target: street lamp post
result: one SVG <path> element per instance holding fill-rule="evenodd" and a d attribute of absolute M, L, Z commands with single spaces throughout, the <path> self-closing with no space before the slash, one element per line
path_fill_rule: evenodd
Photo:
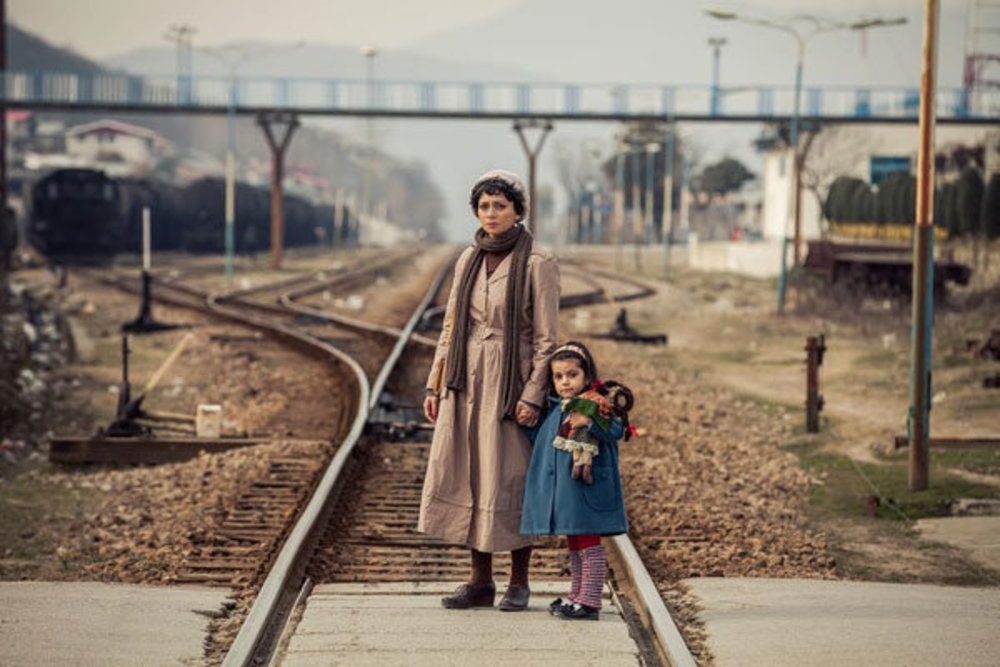
<path fill-rule="evenodd" d="M 789 142 L 793 155 L 793 165 L 792 188 L 794 219 L 794 266 L 800 265 L 801 231 L 800 202 L 800 159 L 798 147 L 798 137 L 800 121 L 800 102 L 805 48 L 809 41 L 818 34 L 842 30 L 863 30 L 875 27 L 886 27 L 905 24 L 907 20 L 903 17 L 888 19 L 865 19 L 849 22 L 835 22 L 808 15 L 797 15 L 785 22 L 761 18 L 744 16 L 728 10 L 707 8 L 703 11 L 710 17 L 721 20 L 736 20 L 779 30 L 790 35 L 796 40 L 797 50 L 794 96 L 794 108 L 790 130 Z M 783 309 L 784 293 L 779 295 L 779 314 Z M 785 282 L 783 274 L 780 283 L 783 289 Z"/>

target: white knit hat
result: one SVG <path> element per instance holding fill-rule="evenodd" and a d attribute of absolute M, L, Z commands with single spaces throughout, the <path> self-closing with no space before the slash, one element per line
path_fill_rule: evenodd
<path fill-rule="evenodd" d="M 530 198 L 526 188 L 520 177 L 514 173 L 506 170 L 496 169 L 487 172 L 481 175 L 475 182 L 472 187 L 472 192 L 484 181 L 495 179 L 500 180 L 507 184 L 520 194 L 524 201 L 524 210 L 521 216 L 522 220 L 527 219 L 530 209 Z"/>

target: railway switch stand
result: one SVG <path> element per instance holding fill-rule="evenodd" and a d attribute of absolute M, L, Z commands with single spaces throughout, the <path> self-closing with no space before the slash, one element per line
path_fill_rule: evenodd
<path fill-rule="evenodd" d="M 629 342 L 659 345 L 666 345 L 668 341 L 668 334 L 662 334 L 644 335 L 639 333 L 636 329 L 629 325 L 628 320 L 627 309 L 621 308 L 616 318 L 613 328 L 606 334 L 589 334 L 593 337 Z"/>
<path fill-rule="evenodd" d="M 153 318 L 152 311 L 151 297 L 153 277 L 149 271 L 142 270 L 142 295 L 139 315 L 134 319 L 122 325 L 122 332 L 139 333 L 146 333 L 177 328 L 177 325 L 167 324 L 158 322 Z"/>
<path fill-rule="evenodd" d="M 115 418 L 106 430 L 98 429 L 97 437 L 133 437 L 149 435 L 151 430 L 135 420 L 142 415 L 141 405 L 144 397 L 142 394 L 133 401 L 131 397 L 131 388 L 129 380 L 128 364 L 129 350 L 127 334 L 122 334 L 122 381 L 119 389 L 117 413 Z"/>
<path fill-rule="evenodd" d="M 806 346 L 807 357 L 806 361 L 807 367 L 806 427 L 807 432 L 816 434 L 819 430 L 819 412 L 824 408 L 824 400 L 819 391 L 819 380 L 818 371 L 823 361 L 823 357 L 826 350 L 824 334 L 807 337 Z"/>

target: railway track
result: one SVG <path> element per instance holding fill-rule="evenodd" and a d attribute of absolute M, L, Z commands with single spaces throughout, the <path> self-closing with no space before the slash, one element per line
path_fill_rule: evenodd
<path fill-rule="evenodd" d="M 225 655 L 224 665 L 257 664 L 272 652 L 305 582 L 451 581 L 464 578 L 468 565 L 467 549 L 443 544 L 416 533 L 415 526 L 429 443 L 420 439 L 363 438 L 364 428 L 422 317 L 440 295 L 448 270 L 441 271 L 403 328 L 372 324 L 299 303 L 303 298 L 322 290 L 351 288 L 399 259 L 390 257 L 384 262 L 330 277 L 298 276 L 289 280 L 222 295 L 207 295 L 173 280 L 158 297 L 178 305 L 197 307 L 268 333 L 315 356 L 332 356 L 354 373 L 353 420 L 344 419 L 325 464 L 298 458 L 275 459 L 265 478 L 254 483 L 206 547 L 193 555 L 180 581 L 240 587 L 257 591 L 244 621 Z M 611 545 L 615 590 L 625 596 L 618 605 L 630 609 L 636 634 L 645 636 L 662 664 L 694 664 L 627 536 L 620 536 Z M 565 295 L 561 308 L 641 297 L 653 292 L 646 286 L 604 272 L 605 286 L 595 279 L 594 272 L 572 269 L 590 289 Z M 559 541 L 551 540 L 536 549 L 531 568 L 534 581 L 566 578 Z M 422 381 L 414 387 L 397 380 L 393 400 L 415 410 L 422 395 Z M 612 279 L 631 285 L 631 292 L 609 294 L 605 283 Z M 387 359 L 376 361 L 371 347 L 396 342 Z M 427 366 L 428 354 L 416 354 L 410 363 Z M 397 374 L 421 378 L 421 371 L 397 369 Z M 501 560 L 495 569 L 498 577 L 505 576 L 507 564 Z M 424 350 L 435 341 L 429 338 L 418 342 Z"/>

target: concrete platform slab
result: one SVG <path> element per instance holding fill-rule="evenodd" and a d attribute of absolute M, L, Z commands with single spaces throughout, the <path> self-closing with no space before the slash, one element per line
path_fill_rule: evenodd
<path fill-rule="evenodd" d="M 989 589 L 844 581 L 704 578 L 684 580 L 702 609 L 698 616 L 705 622 L 709 645 L 718 666 L 762 667 L 847 665 L 888 667 L 995 666 L 1000 652 L 1000 588 Z"/>
<path fill-rule="evenodd" d="M 968 552 L 970 557 L 983 566 L 1000 572 L 1000 516 L 970 516 L 927 519 L 923 519 L 916 522 L 922 537 L 929 540 L 946 543 Z"/>
<path fill-rule="evenodd" d="M 69 582 L 0 582 L 0 665 L 72 665 L 77 666 L 200 665 L 209 616 L 218 613 L 227 595 L 226 589 L 195 587 L 159 587 L 135 585 Z"/>
<path fill-rule="evenodd" d="M 552 617 L 546 609 L 556 595 L 539 589 L 563 592 L 565 584 L 535 585 L 528 611 L 506 614 L 495 609 L 449 610 L 440 607 L 440 595 L 454 591 L 456 583 L 424 582 L 418 583 L 367 585 L 350 584 L 317 586 L 310 599 L 280 664 L 288 666 L 330 665 L 498 665 L 619 665 L 633 667 L 639 666 L 639 652 L 619 611 L 608 600 L 598 622 L 571 622 Z"/>

